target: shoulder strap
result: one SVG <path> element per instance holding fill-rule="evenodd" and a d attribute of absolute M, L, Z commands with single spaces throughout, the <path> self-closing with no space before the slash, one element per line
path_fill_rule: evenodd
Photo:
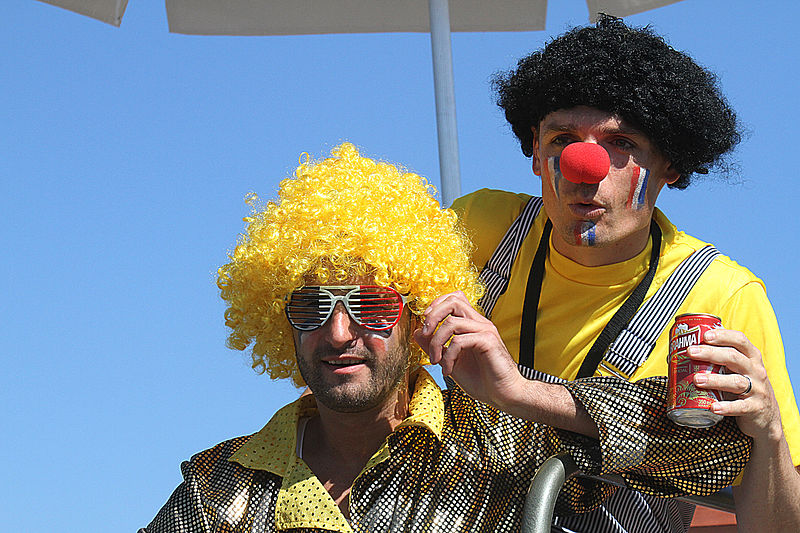
<path fill-rule="evenodd" d="M 600 366 L 624 379 L 628 380 L 635 371 L 647 358 L 654 348 L 658 338 L 698 280 L 715 258 L 722 254 L 715 247 L 707 245 L 694 253 L 684 260 L 652 297 L 641 306 L 628 325 L 610 345 Z M 565 382 L 565 379 L 536 370 L 520 364 L 518 368 L 525 378 L 554 383 Z"/>
<path fill-rule="evenodd" d="M 600 367 L 627 380 L 647 358 L 654 348 L 657 340 L 702 274 L 716 257 L 722 254 L 714 247 L 708 244 L 685 259 L 650 299 L 643 303 L 628 325 L 610 345 Z M 479 302 L 487 318 L 491 318 L 491 314 L 499 296 L 505 292 L 508 286 L 511 269 L 521 246 L 542 206 L 542 198 L 533 196 L 509 228 L 480 274 L 480 279 L 486 284 L 486 292 Z M 566 380 L 519 364 L 520 372 L 529 379 L 551 382 L 560 382 Z"/>
<path fill-rule="evenodd" d="M 720 253 L 714 246 L 708 245 L 696 251 L 683 261 L 648 301 L 644 303 L 630 321 L 627 327 L 623 329 L 609 347 L 600 366 L 607 370 L 624 378 L 628 379 L 647 358 L 655 347 L 656 342 L 662 331 L 667 327 L 680 306 L 703 273 Z"/>
<path fill-rule="evenodd" d="M 628 325 L 640 307 L 654 278 L 659 264 L 662 232 L 655 220 L 651 220 L 650 228 L 651 252 L 648 270 L 645 275 L 614 314 L 599 335 L 585 357 L 577 374 L 576 378 L 588 377 L 594 375 L 609 346 Z"/>
<path fill-rule="evenodd" d="M 532 197 L 511 225 L 486 264 L 480 274 L 480 280 L 486 285 L 486 292 L 478 303 L 483 310 L 486 317 L 490 319 L 494 307 L 499 297 L 507 290 L 511 269 L 521 246 L 543 204 L 541 197 Z"/>
<path fill-rule="evenodd" d="M 552 383 L 563 383 L 567 381 L 566 379 L 551 375 L 534 369 L 524 365 L 525 364 L 518 364 L 518 369 L 523 376 L 528 379 Z"/>

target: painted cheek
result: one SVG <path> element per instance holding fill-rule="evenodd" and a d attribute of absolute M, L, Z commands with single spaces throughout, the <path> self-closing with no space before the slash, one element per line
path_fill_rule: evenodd
<path fill-rule="evenodd" d="M 582 221 L 575 229 L 575 233 L 574 233 L 576 245 L 583 246 L 594 246 L 596 237 L 595 230 L 596 226 L 594 222 L 590 221 Z"/>
<path fill-rule="evenodd" d="M 630 179 L 630 188 L 626 205 L 627 209 L 636 210 L 643 209 L 646 205 L 646 196 L 648 180 L 650 176 L 649 169 L 637 166 L 633 167 Z"/>
<path fill-rule="evenodd" d="M 377 339 L 382 341 L 388 339 L 392 334 L 393 328 L 388 330 L 369 330 L 365 329 L 362 335 L 366 338 L 373 339 Z"/>
<path fill-rule="evenodd" d="M 560 185 L 563 178 L 561 173 L 559 164 L 560 158 L 557 156 L 547 157 L 546 172 L 547 176 L 550 180 L 557 199 L 560 194 Z"/>

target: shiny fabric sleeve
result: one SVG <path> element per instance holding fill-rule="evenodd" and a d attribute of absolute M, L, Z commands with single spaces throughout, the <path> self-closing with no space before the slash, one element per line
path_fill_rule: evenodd
<path fill-rule="evenodd" d="M 145 528 L 139 529 L 138 533 L 196 532 L 201 533 L 211 532 L 211 528 L 203 509 L 202 500 L 192 462 L 184 461 L 181 466 L 184 481 L 178 486 L 150 524 Z"/>
<path fill-rule="evenodd" d="M 726 418 L 711 428 L 689 428 L 676 425 L 666 417 L 665 402 L 667 386 L 665 377 L 649 378 L 632 383 L 612 377 L 594 377 L 564 384 L 575 398 L 582 403 L 598 426 L 602 456 L 601 474 L 619 474 L 630 488 L 655 496 L 708 495 L 730 485 L 747 463 L 751 443 L 750 439 L 739 431 L 734 419 Z"/>
<path fill-rule="evenodd" d="M 704 430 L 679 427 L 666 418 L 664 405 L 666 387 L 664 378 L 654 378 L 632 383 L 612 377 L 597 377 L 564 384 L 576 399 L 584 405 L 600 430 L 600 441 L 543 425 L 520 420 L 470 399 L 455 385 L 451 385 L 453 425 L 461 433 L 469 429 L 480 450 L 495 466 L 502 465 L 494 475 L 504 471 L 513 478 L 529 480 L 540 464 L 551 455 L 565 452 L 571 455 L 583 474 L 593 475 L 620 474 L 629 487 L 651 495 L 666 497 L 689 494 L 706 495 L 728 486 L 747 462 L 750 440 L 739 431 L 733 420 L 725 420 L 713 428 Z M 572 478 L 562 488 L 556 508 L 557 515 L 591 511 L 616 490 L 614 486 L 586 478 Z"/>
<path fill-rule="evenodd" d="M 235 532 L 254 531 L 253 524 L 259 524 L 257 531 L 262 532 L 274 531 L 275 502 L 281 479 L 266 472 L 255 471 L 228 460 L 231 456 L 249 437 L 237 437 L 199 453 L 181 465 L 183 480 L 147 528 L 140 529 L 138 533 L 207 533 L 225 531 Z"/>
<path fill-rule="evenodd" d="M 520 507 L 517 511 L 521 515 L 521 507 L 531 480 L 537 469 L 548 457 L 560 453 L 569 453 L 583 473 L 600 475 L 602 457 L 597 441 L 587 437 L 514 417 L 470 398 L 450 378 L 446 378 L 449 396 L 448 423 L 461 447 L 463 456 L 476 458 L 473 470 L 482 470 L 481 479 L 491 489 L 484 490 L 487 507 L 499 507 L 501 502 L 512 501 Z M 562 492 L 557 511 L 561 514 L 591 511 L 616 489 L 612 486 L 587 479 L 586 482 Z"/>

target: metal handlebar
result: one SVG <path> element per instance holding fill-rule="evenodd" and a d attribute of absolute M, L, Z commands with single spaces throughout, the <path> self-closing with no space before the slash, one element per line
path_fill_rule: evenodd
<path fill-rule="evenodd" d="M 555 504 L 562 486 L 567 480 L 576 475 L 622 487 L 626 486 L 620 478 L 610 476 L 602 477 L 583 475 L 569 454 L 564 453 L 549 457 L 539 468 L 533 478 L 524 504 L 521 528 L 521 533 L 550 533 Z M 722 491 L 705 497 L 697 496 L 687 496 L 675 498 L 682 501 L 715 509 L 731 512 L 736 512 L 731 489 L 727 488 Z"/>
<path fill-rule="evenodd" d="M 533 478 L 524 504 L 521 528 L 522 533 L 546 533 L 550 531 L 555 504 L 561 488 L 566 481 L 581 471 L 568 453 L 553 455 L 542 463 Z"/>

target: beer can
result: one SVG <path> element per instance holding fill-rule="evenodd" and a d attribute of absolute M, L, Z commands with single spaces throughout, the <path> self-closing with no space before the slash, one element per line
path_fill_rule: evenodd
<path fill-rule="evenodd" d="M 692 313 L 677 316 L 670 332 L 668 362 L 669 370 L 668 383 L 667 416 L 678 425 L 701 428 L 714 426 L 723 416 L 710 411 L 712 403 L 722 400 L 720 391 L 699 389 L 695 386 L 693 379 L 696 372 L 721 373 L 720 365 L 691 360 L 687 353 L 687 347 L 704 343 L 703 338 L 706 331 L 723 327 L 718 317 L 708 314 Z"/>

